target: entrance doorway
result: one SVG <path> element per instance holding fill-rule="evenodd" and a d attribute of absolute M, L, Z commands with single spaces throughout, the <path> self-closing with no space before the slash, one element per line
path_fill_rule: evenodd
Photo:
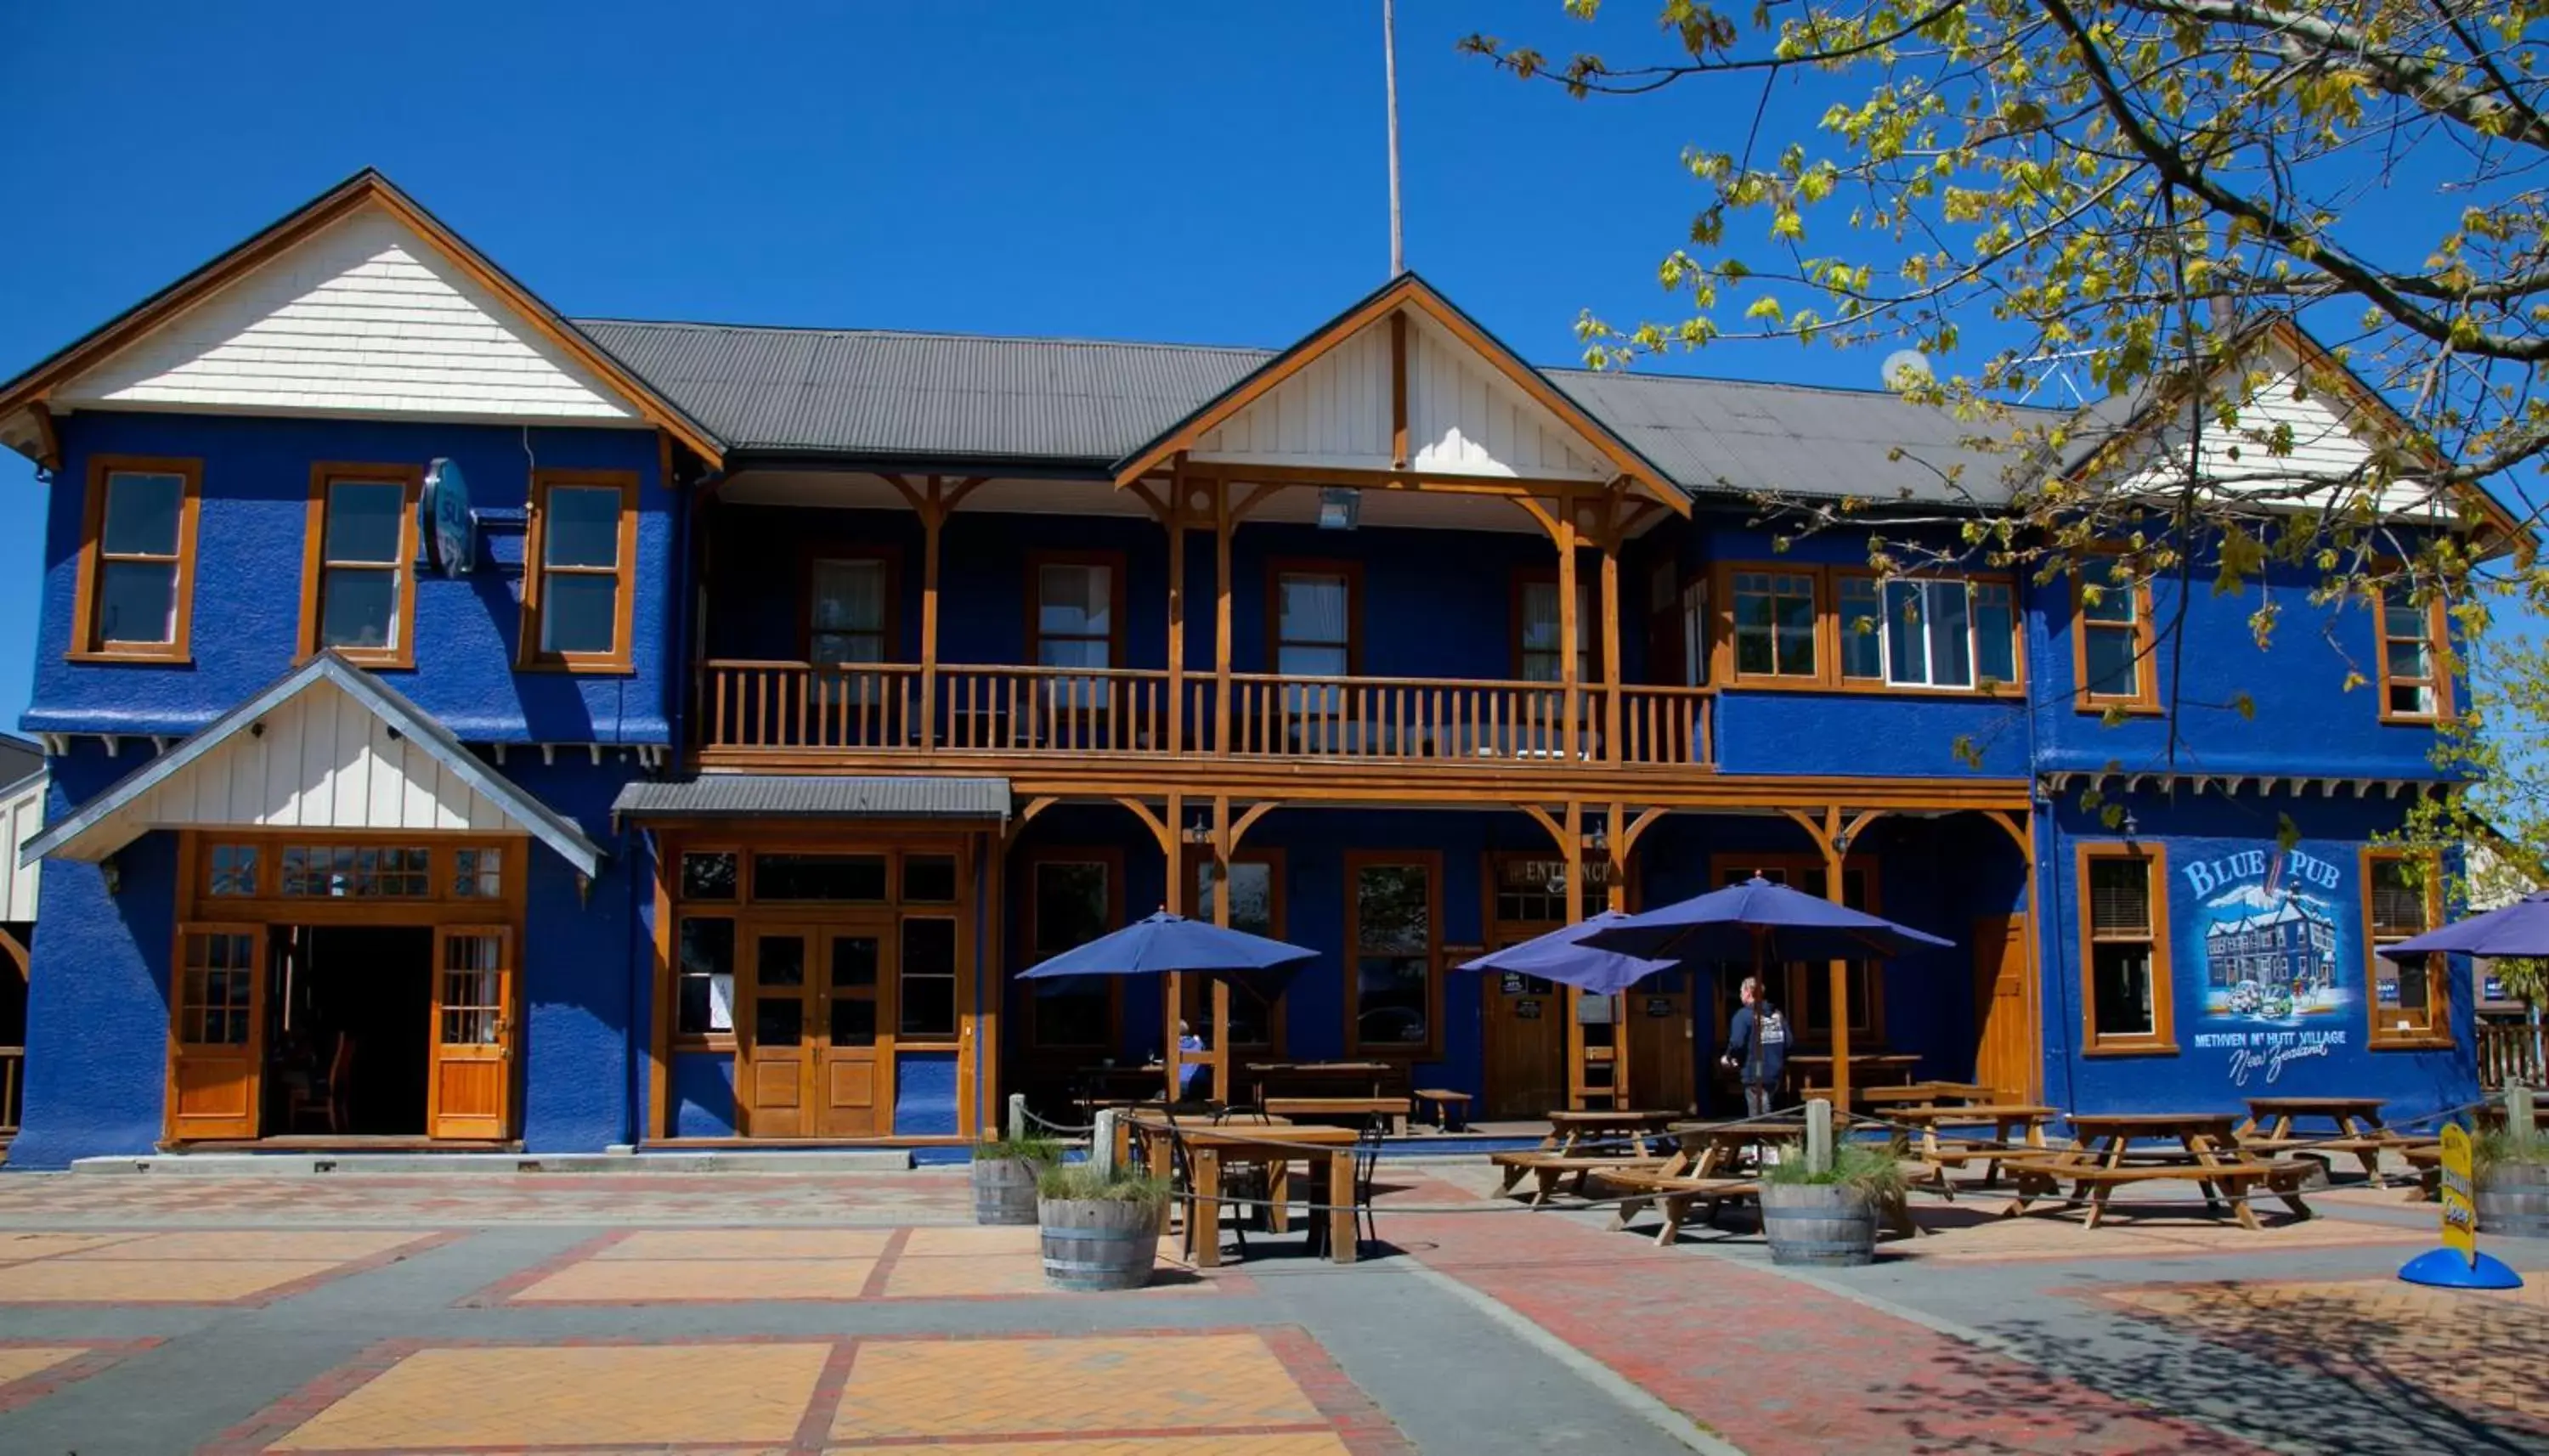
<path fill-rule="evenodd" d="M 738 1046 L 737 1100 L 742 1134 L 756 1138 L 838 1138 L 875 1137 L 891 1132 L 894 1071 L 891 1029 L 897 1024 L 890 918 L 880 917 L 809 924 L 756 924 L 748 938 L 749 950 L 735 1019 Z"/>
<path fill-rule="evenodd" d="M 1484 1065 L 1482 1115 L 1490 1119 L 1535 1119 L 1567 1105 L 1565 1058 L 1568 1000 L 1563 987 L 1541 977 L 1511 972 L 1494 972 L 1483 976 Z M 1520 943 L 1529 936 L 1501 935 L 1495 938 L 1496 950 Z"/>
<path fill-rule="evenodd" d="M 269 929 L 264 1128 L 269 1136 L 425 1137 L 428 1131 L 433 931 L 428 927 L 345 926 L 277 926 Z"/>
<path fill-rule="evenodd" d="M 2038 1066 L 2035 1015 L 2027 956 L 2028 919 L 2024 916 L 2006 915 L 1978 918 L 1973 926 L 1974 989 L 1977 1034 L 1973 1082 L 1994 1088 L 2000 1100 L 2022 1103 L 2035 1102 Z"/>

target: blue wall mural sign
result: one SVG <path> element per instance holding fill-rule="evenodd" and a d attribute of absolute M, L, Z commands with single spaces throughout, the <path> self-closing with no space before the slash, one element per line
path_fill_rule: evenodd
<path fill-rule="evenodd" d="M 2194 909 L 2179 916 L 2175 963 L 2182 981 L 2191 974 L 2196 986 L 2194 1047 L 2223 1053 L 2224 1072 L 2232 1086 L 2272 1085 L 2293 1062 L 2340 1054 L 2348 1047 L 2362 975 L 2351 877 L 2339 863 L 2299 848 L 2281 850 L 2268 846 L 2188 860 L 2178 869 Z"/>
<path fill-rule="evenodd" d="M 459 464 L 447 458 L 435 458 L 427 467 L 419 505 L 422 529 L 430 564 L 446 577 L 468 576 L 475 564 L 475 520 L 468 485 Z"/>

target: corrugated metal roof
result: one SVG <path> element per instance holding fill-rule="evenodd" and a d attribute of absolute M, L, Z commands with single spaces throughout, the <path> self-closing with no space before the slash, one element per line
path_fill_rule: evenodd
<path fill-rule="evenodd" d="M 824 453 L 852 457 L 1013 461 L 1099 470 L 1143 445 L 1275 356 L 1263 349 L 1022 337 L 580 319 L 577 326 L 740 451 Z M 1636 373 L 1543 370 L 1553 383 L 1694 494 L 1770 491 L 1809 496 L 1996 504 L 2008 500 L 2011 453 L 1976 451 L 1961 440 L 1990 430 L 1883 393 Z M 2030 410 L 2031 424 L 2061 416 Z"/>
<path fill-rule="evenodd" d="M 623 786 L 613 805 L 614 814 L 648 817 L 697 816 L 887 817 L 897 818 L 1007 818 L 1012 803 L 1008 779 L 997 777 L 850 776 L 714 774 L 684 780 L 636 781 Z"/>

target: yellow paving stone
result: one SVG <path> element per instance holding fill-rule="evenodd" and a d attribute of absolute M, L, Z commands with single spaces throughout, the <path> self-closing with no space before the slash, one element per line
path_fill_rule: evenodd
<path fill-rule="evenodd" d="M 832 1346 L 822 1343 L 444 1348 L 419 1350 L 293 1430 L 269 1449 L 380 1450 L 401 1448 L 715 1444 L 737 1447 L 790 1441 L 808 1405 Z"/>
<path fill-rule="evenodd" d="M 885 1251 L 892 1229 L 816 1228 L 690 1228 L 638 1230 L 607 1247 L 594 1257 L 609 1260 L 630 1260 L 872 1258 Z"/>
<path fill-rule="evenodd" d="M 78 1346 L 31 1346 L 27 1347 L 0 1347 L 0 1388 L 89 1354 L 89 1348 Z"/>
<path fill-rule="evenodd" d="M 78 1252 L 143 1236 L 133 1232 L 101 1233 L 41 1230 L 0 1231 L 0 1264 Z"/>
<path fill-rule="evenodd" d="M 890 1271 L 884 1293 L 889 1298 L 948 1298 L 1004 1295 L 1040 1295 L 1054 1292 L 1043 1274 L 1040 1258 L 1033 1256 L 986 1257 L 976 1258 L 938 1257 L 898 1260 Z"/>
<path fill-rule="evenodd" d="M 846 1300 L 859 1297 L 876 1261 L 872 1259 L 758 1259 L 586 1260 L 565 1267 L 513 1296 L 513 1303 L 579 1301 L 711 1302 L 789 1299 Z"/>
<path fill-rule="evenodd" d="M 1343 1456 L 1349 1449 L 1340 1437 L 1330 1431 L 1269 1434 L 1115 1438 L 1085 1440 L 970 1442 L 934 1443 L 924 1449 L 932 1456 Z"/>
<path fill-rule="evenodd" d="M 413 1231 L 341 1229 L 259 1229 L 183 1231 L 146 1234 L 67 1255 L 71 1258 L 101 1260 L 323 1260 L 340 1262 L 368 1258 L 418 1240 L 423 1236 Z"/>
<path fill-rule="evenodd" d="M 0 1304 L 17 1302 L 148 1303 L 222 1302 L 238 1299 L 338 1268 L 338 1260 L 238 1260 L 194 1262 L 127 1261 L 88 1261 L 68 1258 L 0 1266 Z"/>
<path fill-rule="evenodd" d="M 902 1258 L 924 1258 L 1012 1254 L 1037 1259 L 1041 1254 L 1040 1228 L 1013 1225 L 964 1228 L 916 1228 L 910 1230 L 902 1250 Z"/>
<path fill-rule="evenodd" d="M 1009 1433 L 1240 1426 L 1323 1422 L 1315 1407 L 1257 1334 L 873 1342 L 859 1347 L 831 1433 L 834 1441 L 899 1436 L 990 1436 Z"/>

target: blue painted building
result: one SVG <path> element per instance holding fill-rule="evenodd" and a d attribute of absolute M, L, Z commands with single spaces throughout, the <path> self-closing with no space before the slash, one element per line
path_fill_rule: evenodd
<path fill-rule="evenodd" d="M 1489 1117 L 1600 1102 L 1706 1107 L 1735 975 L 1715 966 L 1606 1001 L 1454 965 L 1607 904 L 1657 904 L 1757 872 L 1935 931 L 1956 948 L 1868 965 L 1772 967 L 1804 1043 L 2086 1110 L 2215 1106 L 2260 1090 L 2371 1092 L 2421 1112 L 2473 1090 L 2466 969 L 2377 960 L 2438 908 L 2372 841 L 2435 782 L 2426 756 L 2451 690 L 2438 612 L 2308 605 L 2303 584 L 2271 577 L 2239 593 L 1966 568 L 1878 577 L 1859 531 L 1773 535 L 1756 496 L 1835 503 L 1954 556 L 1957 520 L 2006 502 L 2005 461 L 1969 451 L 1956 422 L 1882 395 L 1534 368 L 1415 276 L 1398 278 L 1282 350 L 566 319 L 375 174 L 361 174 L 0 389 L 0 440 L 42 462 L 51 484 L 39 670 L 27 717 L 51 769 L 18 1166 L 173 1147 L 307 1141 L 574 1149 L 770 1139 L 923 1143 L 969 1137 L 1016 1090 L 1053 1109 L 1163 1052 L 1179 1019 L 1209 1029 L 1211 1076 L 1243 1095 L 1255 1064 L 1354 1058 L 1475 1095 Z M 1297 941 L 1323 956 L 1272 1004 L 1194 983 L 1017 981 L 1024 967 L 1161 905 Z M 2384 426 L 2378 401 L 2262 390 L 2250 406 L 2337 472 Z M 2304 337 L 2258 334 L 2265 374 L 2316 368 Z M 2284 602 L 2287 645 L 2258 649 L 2249 622 L 2266 592 Z"/>

